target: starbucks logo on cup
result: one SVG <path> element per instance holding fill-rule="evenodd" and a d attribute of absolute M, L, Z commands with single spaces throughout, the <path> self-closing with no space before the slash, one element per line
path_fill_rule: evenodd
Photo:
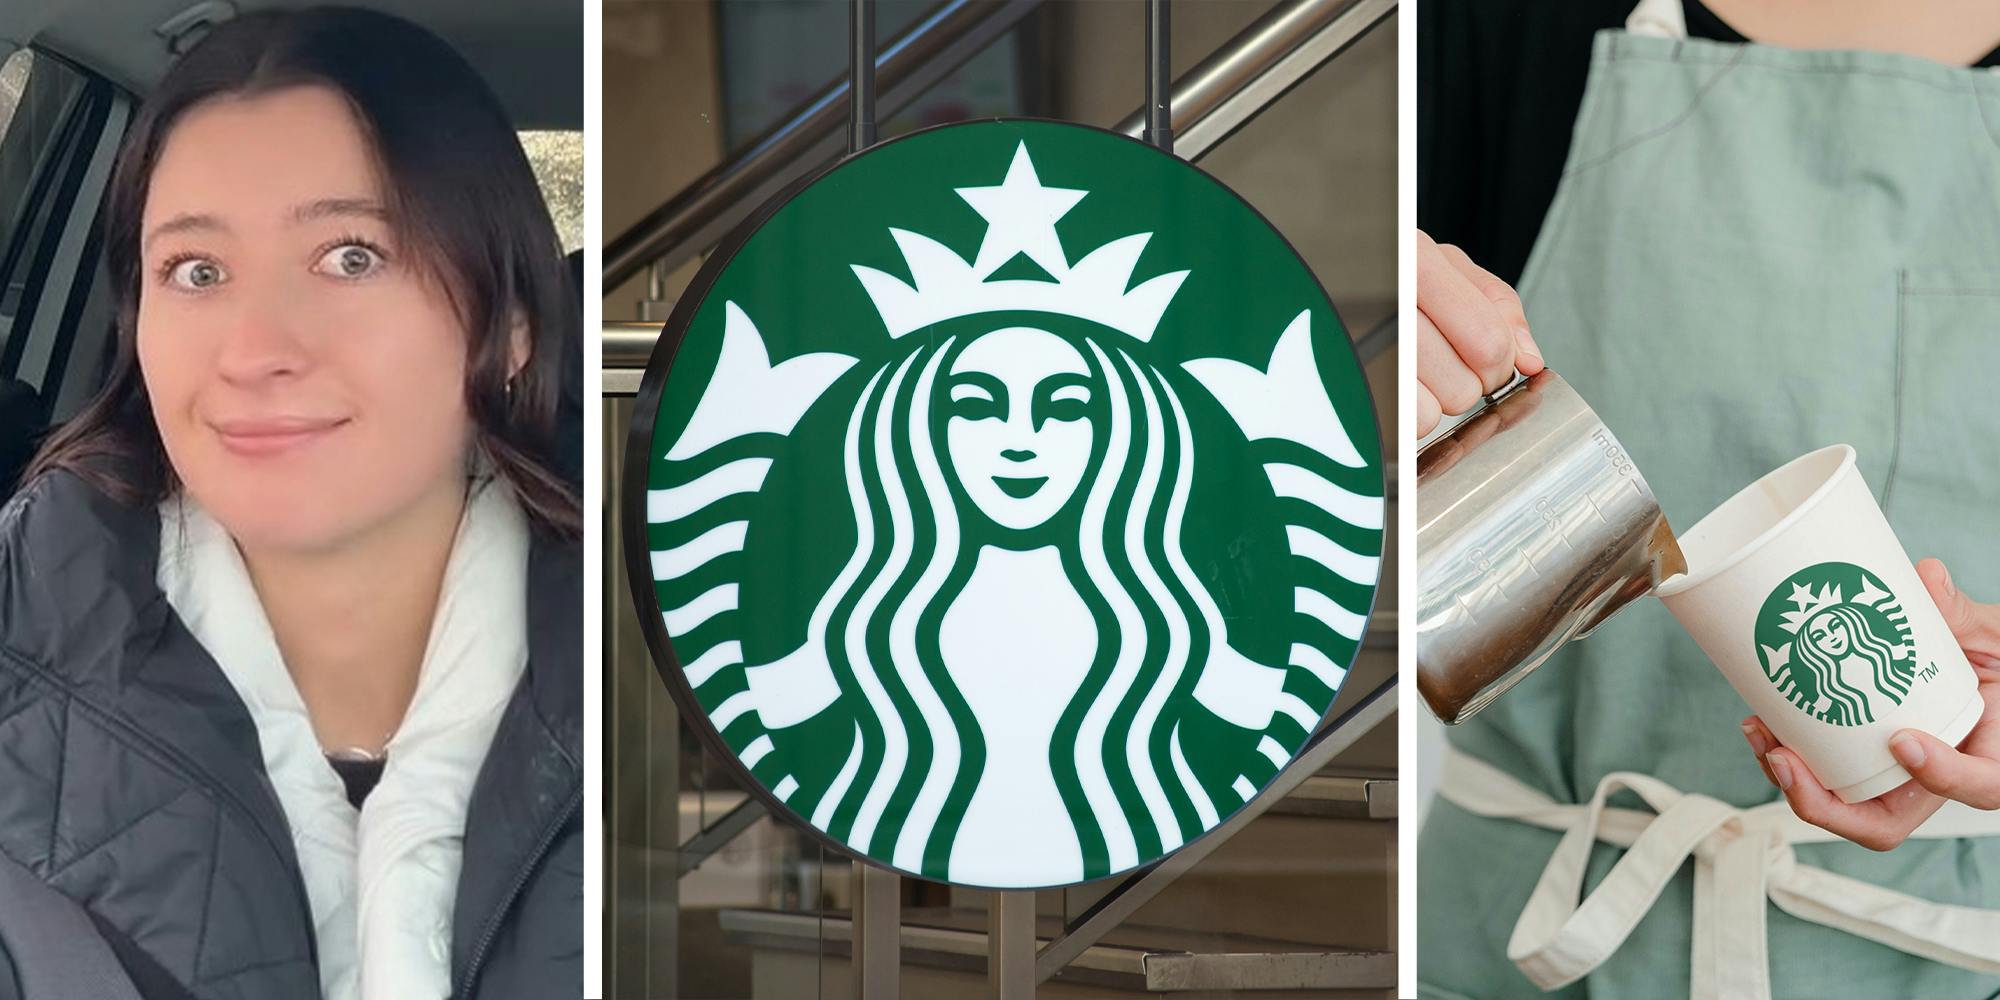
<path fill-rule="evenodd" d="M 1766 674 L 1794 706 L 1822 721 L 1843 727 L 1874 722 L 1879 711 L 1904 702 L 1916 673 L 1916 650 L 1905 608 L 1879 577 L 1854 564 L 1827 561 L 1796 572 L 1776 587 L 1764 603 L 1757 619 L 1756 638 Z"/>
<path fill-rule="evenodd" d="M 789 195 L 710 259 L 666 327 L 636 403 L 625 500 L 632 570 L 656 663 L 691 724 L 773 811 L 844 851 L 922 877 L 988 887 L 1047 887 L 1101 878 L 1157 860 L 1218 825 L 1262 790 L 1318 729 L 1361 645 L 1379 574 L 1386 511 L 1379 437 L 1364 375 L 1325 293 L 1280 236 L 1235 196 L 1189 164 L 1109 132 L 1055 123 L 1003 120 L 936 128 L 871 148 Z"/>

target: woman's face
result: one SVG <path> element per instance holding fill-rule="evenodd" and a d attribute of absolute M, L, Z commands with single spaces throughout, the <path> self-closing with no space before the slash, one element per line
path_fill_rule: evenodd
<path fill-rule="evenodd" d="M 1806 629 L 1809 640 L 1827 656 L 1836 657 L 1843 655 L 1850 649 L 1851 641 L 1848 624 L 1832 612 L 1823 612 L 1809 622 Z"/>
<path fill-rule="evenodd" d="M 253 97 L 215 99 L 183 114 L 162 146 L 142 217 L 142 272 L 137 327 L 138 357 L 160 435 L 185 489 L 244 545 L 309 550 L 338 547 L 462 486 L 470 425 L 464 402 L 466 333 L 445 292 L 398 245 L 385 213 L 386 196 L 370 147 L 345 99 L 327 87 L 302 86 Z"/>
<path fill-rule="evenodd" d="M 1084 358 L 1070 343 L 1048 332 L 1030 328 L 1007 328 L 983 334 L 956 357 L 946 381 L 949 418 L 946 427 L 947 449 L 954 469 L 970 498 L 986 516 L 1006 529 L 1027 530 L 1045 523 L 1066 505 L 1079 487 L 1087 469 L 1093 445 L 1092 404 L 1095 391 Z"/>

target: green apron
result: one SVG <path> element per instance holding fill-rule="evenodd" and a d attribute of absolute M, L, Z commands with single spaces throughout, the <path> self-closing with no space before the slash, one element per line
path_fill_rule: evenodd
<path fill-rule="evenodd" d="M 1599 35 L 1566 169 L 1519 289 L 1544 356 L 1590 402 L 1640 466 L 1672 524 L 1685 529 L 1744 485 L 1788 460 L 1828 443 L 1848 442 L 1911 557 L 1940 556 L 1969 595 L 2000 602 L 2000 432 L 1991 385 L 2000 365 L 2000 76 L 1890 54 L 1785 50 L 1611 31 Z M 1660 604 L 1647 599 L 1559 654 L 1449 738 L 1454 747 L 1562 804 L 1589 801 L 1605 775 L 1628 770 L 1741 810 L 1777 799 L 1736 728 L 1747 706 Z M 1758 996 L 1759 987 L 1691 984 L 1696 864 L 1678 865 L 1622 945 L 1582 978 L 1546 995 L 1506 957 L 1508 938 L 1560 839 L 1551 829 L 1480 815 L 1440 796 L 1419 839 L 1419 975 L 1426 998 Z M 2000 977 L 1937 961 L 1761 905 L 1772 997 L 1994 997 Z M 1981 910 L 2000 910 L 2000 836 L 1914 839 L 1884 854 L 1844 842 L 1788 844 L 1786 859 L 1923 900 Z M 1590 847 L 1582 887 L 1590 892 L 1624 852 L 1601 841 Z M 1646 0 L 1630 25 L 1665 6 Z M 1612 803 L 1644 808 L 1627 792 Z"/>

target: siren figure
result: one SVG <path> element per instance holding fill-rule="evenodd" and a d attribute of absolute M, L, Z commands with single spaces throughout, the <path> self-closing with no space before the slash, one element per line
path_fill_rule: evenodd
<path fill-rule="evenodd" d="M 1260 786 L 1246 774 L 1205 784 L 1191 764 L 1189 729 L 1236 731 L 1260 778 L 1286 763 L 1323 714 L 1294 692 L 1293 673 L 1333 691 L 1341 673 L 1318 649 L 1294 644 L 1289 663 L 1261 664 L 1232 647 L 1223 611 L 1183 551 L 1183 530 L 1203 451 L 1176 382 L 1208 388 L 1248 437 L 1286 435 L 1342 464 L 1362 466 L 1317 378 L 1306 312 L 1287 328 L 1268 370 L 1207 358 L 1171 373 L 1146 360 L 1150 338 L 1188 271 L 1130 282 L 1150 233 L 1114 240 L 1070 265 L 1052 226 L 1084 192 L 1042 187 L 1023 143 L 1000 186 L 957 190 L 991 225 L 974 262 L 923 235 L 891 229 L 914 280 L 854 267 L 897 350 L 848 388 L 838 479 L 855 545 L 811 609 L 801 642 L 777 659 L 745 663 L 740 642 L 722 642 L 683 667 L 693 689 L 740 670 L 742 684 L 709 712 L 718 731 L 753 715 L 763 732 L 738 751 L 753 768 L 791 731 L 841 705 L 846 758 L 806 784 L 787 774 L 772 791 L 831 837 L 903 869 L 964 884 L 1011 887 L 1065 884 L 1132 868 L 1213 827 Z M 666 458 L 685 459 L 746 433 L 787 433 L 858 360 L 839 354 L 805 354 L 774 366 L 749 315 L 730 301 L 716 373 Z M 761 485 L 771 460 L 745 457 L 649 498 L 649 520 L 664 524 Z M 1380 529 L 1380 499 L 1348 495 L 1300 465 L 1266 465 L 1274 486 L 1369 528 Z M 744 542 L 745 522 L 732 522 L 654 558 L 655 579 L 671 579 Z M 1319 533 L 1292 527 L 1286 537 L 1317 559 L 1372 587 L 1378 560 L 1336 549 Z M 670 634 L 683 635 L 735 604 L 736 586 L 724 585 L 664 614 Z M 1362 617 L 1301 586 L 1299 610 L 1358 640 Z M 1029 255 L 1054 281 L 987 280 L 1017 253 Z M 1309 413 L 1301 432 L 1280 416 Z"/>
<path fill-rule="evenodd" d="M 1798 588 L 1792 599 L 1797 609 L 1784 614 L 1783 626 L 1799 637 L 1790 645 L 1813 678 L 1818 698 L 1813 708 L 1831 722 L 1843 726 L 1875 721 L 1870 691 L 1878 693 L 1892 704 L 1900 704 L 1909 691 L 1914 669 L 1909 648 L 1894 636 L 1885 636 L 1870 619 L 1884 611 L 1863 601 L 1872 594 L 1877 602 L 1894 600 L 1889 595 L 1873 589 L 1864 578 L 1863 589 L 1853 602 L 1844 601 L 1841 588 L 1828 582 L 1815 593 L 1808 587 Z"/>

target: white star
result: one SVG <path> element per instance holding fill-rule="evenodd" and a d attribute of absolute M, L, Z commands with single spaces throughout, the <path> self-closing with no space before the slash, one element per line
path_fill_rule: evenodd
<path fill-rule="evenodd" d="M 1087 194 L 1083 190 L 1042 187 L 1024 141 L 1018 145 L 1004 181 L 998 186 L 955 188 L 956 192 L 986 220 L 989 226 L 982 243 L 973 269 L 982 279 L 1018 253 L 1024 253 L 1052 276 L 1060 278 L 1070 268 L 1054 229 L 1055 223 Z"/>
<path fill-rule="evenodd" d="M 1862 579 L 1862 586 L 1859 592 L 1855 595 L 1854 602 L 1874 607 L 1881 601 L 1891 596 L 1890 594 L 1874 587 L 1873 583 L 1864 575 Z"/>
<path fill-rule="evenodd" d="M 1809 586 L 1794 583 L 1792 593 L 1789 600 L 1801 609 L 1806 608 L 1814 602 L 1815 598 Z"/>

